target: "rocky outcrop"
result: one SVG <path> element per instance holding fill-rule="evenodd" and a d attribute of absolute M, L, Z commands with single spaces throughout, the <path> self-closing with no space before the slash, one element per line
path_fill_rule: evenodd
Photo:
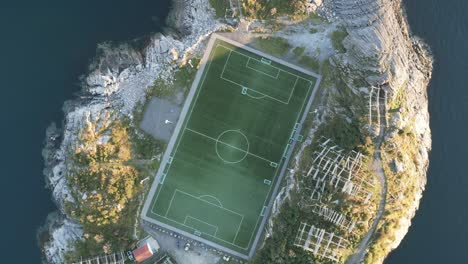
<path fill-rule="evenodd" d="M 56 212 L 49 215 L 44 228 L 46 228 L 48 232 L 48 238 L 44 245 L 42 245 L 44 249 L 44 256 L 47 263 L 63 263 L 63 253 L 69 249 L 69 245 L 70 241 L 74 241 L 80 239 L 83 234 L 81 226 L 67 218 L 65 215 Z"/>
<path fill-rule="evenodd" d="M 47 142 L 43 154 L 46 163 L 45 174 L 54 199 L 62 213 L 48 224 L 49 239 L 44 245 L 44 252 L 48 263 L 63 263 L 63 252 L 70 248 L 70 242 L 81 237 L 81 230 L 79 226 L 64 215 L 64 203 L 74 201 L 69 191 L 66 177 L 67 173 L 67 154 L 75 147 L 79 130 L 88 122 L 93 122 L 110 113 L 116 116 L 126 116 L 132 118 L 132 113 L 137 103 L 144 100 L 146 90 L 158 78 L 170 80 L 179 64 L 194 54 L 200 54 L 203 50 L 203 40 L 212 32 L 225 27 L 214 19 L 213 12 L 206 0 L 174 0 L 174 8 L 168 19 L 171 29 L 164 33 L 126 43 L 103 43 L 98 46 L 97 56 L 82 81 L 83 90 L 77 99 L 64 103 L 65 116 L 62 131 L 53 126 L 47 132 Z M 351 79 L 364 79 L 368 87 L 355 87 L 349 84 L 356 94 L 367 94 L 366 88 L 375 87 L 385 89 L 389 101 L 395 100 L 399 94 L 404 93 L 404 100 L 398 112 L 389 117 L 389 128 L 384 139 L 390 140 L 397 135 L 397 131 L 408 127 L 416 134 L 414 144 L 418 149 L 415 155 L 416 163 L 408 164 L 411 160 L 392 160 L 391 165 L 395 172 L 410 171 L 412 176 L 417 177 L 417 191 L 399 224 L 395 239 L 390 248 L 397 247 L 409 227 L 411 219 L 416 211 L 426 182 L 425 177 L 428 164 L 428 154 L 431 146 L 426 88 L 431 74 L 431 60 L 422 42 L 410 36 L 406 21 L 401 14 L 400 1 L 368 0 L 314 0 L 309 7 L 310 10 L 316 10 L 332 21 L 329 30 L 323 28 L 322 40 L 321 60 L 328 59 Z M 327 37 L 329 32 L 342 24 L 349 34 L 343 43 L 347 53 L 335 54 Z M 274 213 L 278 212 L 284 199 L 296 184 L 292 172 L 288 177 L 288 187 L 283 189 L 275 202 Z M 283 31 L 276 34 L 286 38 L 293 37 L 301 46 L 309 43 L 307 36 L 303 39 L 290 35 L 300 30 L 294 30 L 290 32 Z M 269 233 L 274 232 L 270 224 Z"/>
<path fill-rule="evenodd" d="M 368 0 L 330 0 L 323 3 L 322 12 L 328 15 L 332 20 L 336 20 L 344 25 L 349 35 L 345 39 L 343 43 L 347 52 L 336 56 L 332 58 L 339 68 L 355 78 L 364 78 L 370 87 L 383 89 L 387 96 L 387 102 L 398 102 L 398 113 L 388 114 L 389 122 L 385 137 L 387 141 L 396 136 L 397 132 L 405 128 L 415 135 L 410 147 L 416 150 L 413 158 L 400 161 L 388 162 L 393 169 L 409 177 L 415 177 L 416 189 L 413 197 L 405 197 L 412 201 L 410 207 L 404 209 L 404 216 L 400 219 L 397 229 L 394 233 L 395 238 L 389 247 L 390 250 L 396 248 L 406 234 L 417 209 L 426 183 L 426 173 L 428 165 L 428 153 L 431 148 L 431 135 L 429 125 L 427 86 L 431 76 L 432 68 L 432 59 L 428 52 L 428 48 L 418 38 L 411 36 L 408 27 L 400 1 Z"/>
<path fill-rule="evenodd" d="M 171 80 L 174 72 L 186 55 L 195 53 L 201 49 L 202 40 L 212 32 L 220 29 L 225 26 L 216 21 L 207 0 L 185 0 L 175 2 L 175 7 L 169 16 L 169 27 L 164 34 L 159 33 L 143 39 L 139 39 L 128 43 L 104 43 L 99 45 L 97 49 L 97 55 L 85 76 L 81 78 L 83 89 L 77 98 L 64 104 L 65 119 L 61 131 L 53 124 L 47 131 L 46 145 L 43 152 L 45 163 L 44 173 L 53 198 L 62 214 L 57 217 L 52 217 L 48 223 L 46 232 L 49 238 L 43 245 L 43 250 L 47 263 L 63 263 L 63 253 L 70 248 L 70 242 L 80 238 L 82 234 L 79 226 L 65 215 L 65 203 L 74 201 L 67 182 L 67 155 L 76 145 L 78 133 L 87 122 L 94 122 L 107 115 L 132 117 L 132 113 L 137 103 L 144 100 L 147 88 L 152 85 L 157 78 Z"/>
<path fill-rule="evenodd" d="M 407 146 L 412 154 L 403 153 L 404 158 L 400 160 L 384 155 L 382 162 L 395 174 L 401 175 L 406 182 L 415 182 L 415 191 L 405 192 L 410 197 L 406 197 L 400 193 L 387 193 L 387 197 L 391 197 L 393 204 L 405 199 L 410 201 L 409 205 L 399 206 L 402 216 L 395 225 L 390 243 L 384 247 L 384 254 L 371 263 L 381 263 L 386 254 L 397 247 L 406 234 L 417 209 L 426 183 L 426 174 L 428 166 L 428 154 L 431 148 L 431 135 L 429 125 L 427 87 L 432 71 L 432 59 L 424 43 L 410 34 L 401 1 L 367 0 L 312 0 L 308 7 L 310 11 L 317 11 L 331 22 L 327 27 L 332 28 L 344 27 L 349 35 L 342 41 L 346 52 L 328 55 L 323 54 L 340 72 L 348 88 L 358 95 L 368 96 L 371 89 L 381 89 L 386 96 L 388 105 L 385 109 L 393 108 L 391 113 L 386 114 L 388 123 L 385 127 L 383 147 L 394 144 L 394 139 L 402 132 L 415 135 Z M 287 184 L 276 198 L 273 212 L 278 214 L 282 203 L 287 198 L 290 191 L 298 188 L 293 175 L 289 175 Z M 327 104 L 322 110 L 324 114 L 347 112 L 351 109 L 340 109 Z M 290 34 L 304 34 L 299 30 L 295 29 L 290 33 L 287 29 L 278 34 L 285 38 Z M 377 123 L 368 125 L 372 133 L 377 136 L 381 127 Z M 268 234 L 274 232 L 271 220 L 268 227 Z M 358 87 L 352 80 L 364 80 Z M 299 150 L 296 160 L 296 168 L 302 151 Z M 291 41 L 296 43 L 298 38 L 294 36 Z M 390 187 L 388 192 L 396 191 Z M 324 48 L 318 44 L 321 52 Z M 313 120 L 318 124 L 321 120 Z M 309 135 L 313 137 L 313 130 Z"/>

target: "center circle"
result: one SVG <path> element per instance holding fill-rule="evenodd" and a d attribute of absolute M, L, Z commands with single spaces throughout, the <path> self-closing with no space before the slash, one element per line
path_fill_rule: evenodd
<path fill-rule="evenodd" d="M 217 156 L 224 162 L 232 164 L 234 163 L 238 163 L 245 159 L 248 154 L 249 148 L 249 142 L 246 136 L 239 130 L 226 130 L 220 134 L 216 140 L 216 144 L 215 148 Z"/>

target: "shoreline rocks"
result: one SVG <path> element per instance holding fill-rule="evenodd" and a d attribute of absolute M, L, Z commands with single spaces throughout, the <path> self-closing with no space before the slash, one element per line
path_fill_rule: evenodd
<path fill-rule="evenodd" d="M 45 226 L 39 230 L 38 238 L 48 238 L 40 241 L 45 263 L 63 263 L 63 253 L 70 248 L 71 242 L 81 238 L 82 233 L 79 225 L 73 222 L 65 213 L 64 206 L 66 202 L 73 202 L 65 175 L 67 171 L 67 153 L 75 147 L 79 130 L 88 122 L 96 120 L 100 117 L 110 113 L 114 115 L 132 117 L 132 112 L 138 102 L 142 102 L 145 98 L 145 91 L 158 78 L 171 80 L 173 72 L 184 58 L 178 54 L 193 53 L 207 35 L 226 27 L 214 19 L 213 11 L 209 9 L 207 0 L 187 0 L 185 1 L 175 1 L 175 7 L 168 16 L 168 27 L 165 33 L 159 33 L 140 39 L 124 43 L 103 43 L 98 45 L 96 57 L 90 65 L 87 74 L 81 78 L 82 84 L 82 90 L 76 98 L 65 102 L 63 109 L 66 117 L 60 129 L 55 123 L 49 127 L 46 133 L 46 139 L 43 154 L 45 165 L 44 174 L 46 178 L 47 186 L 52 192 L 52 197 L 58 208 L 58 212 L 53 212 L 48 218 Z"/>
<path fill-rule="evenodd" d="M 213 32 L 228 27 L 215 19 L 207 0 L 173 0 L 174 8 L 168 16 L 169 28 L 163 33 L 159 33 L 126 43 L 103 43 L 98 45 L 96 57 L 89 67 L 87 74 L 82 79 L 82 90 L 75 99 L 65 102 L 63 109 L 65 116 L 61 130 L 53 123 L 47 131 L 45 147 L 43 153 L 45 164 L 44 173 L 54 201 L 59 209 L 58 213 L 52 213 L 39 235 L 46 263 L 63 263 L 63 254 L 70 246 L 70 242 L 81 238 L 82 232 L 79 226 L 66 216 L 63 205 L 67 202 L 73 202 L 65 175 L 67 171 L 67 153 L 75 147 L 78 131 L 87 123 L 109 113 L 132 118 L 133 110 L 138 103 L 144 101 L 146 89 L 158 78 L 172 80 L 174 70 L 191 55 L 203 53 L 203 41 Z M 411 35 L 405 18 L 401 13 L 401 1 L 365 0 L 314 0 L 312 8 L 329 19 L 344 25 L 349 33 L 343 43 L 348 52 L 342 54 L 333 55 L 333 63 L 348 72 L 367 73 L 364 80 L 372 86 L 384 87 L 390 99 L 403 89 L 409 99 L 405 104 L 405 111 L 395 116 L 395 123 L 413 124 L 413 129 L 417 135 L 419 147 L 418 162 L 418 192 L 395 234 L 396 238 L 392 245 L 392 249 L 397 247 L 406 233 L 417 209 L 425 186 L 429 152 L 431 145 L 426 87 L 431 75 L 432 63 L 428 49 L 421 40 Z M 396 170 L 410 167 L 398 160 L 395 164 Z M 280 210 L 281 198 L 275 210 Z M 294 179 L 291 179 L 291 189 L 294 188 Z M 284 199 L 289 194 L 281 192 Z M 394 135 L 390 130 L 388 137 Z M 363 87 L 355 87 L 357 91 Z"/>

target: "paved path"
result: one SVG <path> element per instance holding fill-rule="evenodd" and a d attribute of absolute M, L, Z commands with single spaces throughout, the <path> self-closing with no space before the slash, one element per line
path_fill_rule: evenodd
<path fill-rule="evenodd" d="M 361 241 L 355 253 L 347 259 L 346 264 L 355 264 L 360 263 L 363 261 L 366 254 L 372 238 L 375 232 L 385 210 L 387 191 L 387 179 L 382 165 L 381 148 L 383 141 L 385 133 L 386 125 L 386 108 L 385 101 L 379 99 L 380 127 L 379 135 L 376 140 L 371 168 L 378 177 L 378 179 L 381 185 L 381 198 L 379 203 L 379 207 L 375 218 L 370 228 Z"/>

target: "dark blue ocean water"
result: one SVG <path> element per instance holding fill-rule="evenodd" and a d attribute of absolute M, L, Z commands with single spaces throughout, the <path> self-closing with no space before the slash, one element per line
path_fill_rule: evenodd
<path fill-rule="evenodd" d="M 419 210 L 415 218 L 408 234 L 399 248 L 387 259 L 386 264 L 427 263 L 442 264 L 463 264 L 468 263 L 468 108 L 468 0 L 405 0 L 410 25 L 414 33 L 422 37 L 431 46 L 435 59 L 433 78 L 429 88 L 429 106 L 433 145 L 433 149 L 431 154 L 427 188 Z"/>
<path fill-rule="evenodd" d="M 97 43 L 106 40 L 124 40 L 161 30 L 162 22 L 168 10 L 170 0 L 111 0 L 88 3 L 81 1 L 30 1 L 14 7 L 0 4 L 0 138 L 2 142 L 0 154 L 0 251 L 2 255 L 0 263 L 21 263 L 32 264 L 40 262 L 40 254 L 35 238 L 37 228 L 42 225 L 47 214 L 54 209 L 42 175 L 41 152 L 45 129 L 51 121 L 60 121 L 63 117 L 60 109 L 64 101 L 73 97 L 73 93 L 79 89 L 76 85 L 78 76 L 84 72 L 89 61 L 93 57 Z M 386 264 L 427 263 L 468 263 L 468 81 L 468 0 L 405 0 L 412 30 L 431 46 L 436 60 L 433 79 L 429 88 L 431 123 L 433 142 L 427 188 L 419 211 L 407 236 L 400 247 L 387 259 Z"/>
<path fill-rule="evenodd" d="M 40 263 L 40 254 L 35 238 L 38 227 L 43 224 L 47 214 L 55 209 L 50 197 L 49 191 L 44 188 L 45 182 L 42 174 L 43 164 L 41 153 L 46 128 L 52 120 L 60 122 L 63 117 L 61 108 L 64 101 L 73 98 L 73 93 L 80 89 L 76 85 L 79 75 L 84 73 L 89 60 L 94 56 L 97 43 L 108 40 L 126 40 L 160 30 L 169 9 L 170 0 L 154 0 L 70 1 L 35 1 L 29 0 L 15 6 L 0 3 L 0 187 L 0 250 L 1 254 L 0 263 L 18 263 L 33 264 Z"/>

